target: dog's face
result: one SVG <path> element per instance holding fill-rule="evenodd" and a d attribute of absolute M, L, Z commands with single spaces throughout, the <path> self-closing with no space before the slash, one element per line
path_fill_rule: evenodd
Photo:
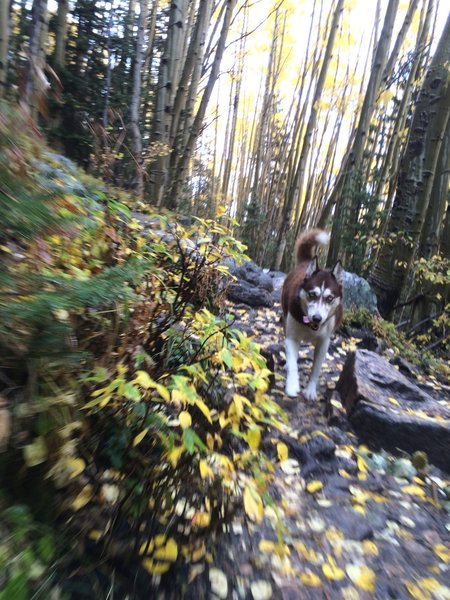
<path fill-rule="evenodd" d="M 332 271 L 322 270 L 318 268 L 317 257 L 315 257 L 308 267 L 303 283 L 299 291 L 299 296 L 303 314 L 303 323 L 313 330 L 316 331 L 326 323 L 336 311 L 342 300 L 342 281 L 343 271 L 341 263 L 338 261 Z"/>

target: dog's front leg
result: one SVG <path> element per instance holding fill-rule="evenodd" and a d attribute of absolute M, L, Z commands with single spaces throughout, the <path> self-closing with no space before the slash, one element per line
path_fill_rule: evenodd
<path fill-rule="evenodd" d="M 291 397 L 297 396 L 300 392 L 298 365 L 297 363 L 300 343 L 293 339 L 288 337 L 285 341 L 286 357 L 286 368 L 287 372 L 286 377 L 286 386 L 285 390 L 287 395 Z"/>
<path fill-rule="evenodd" d="M 314 354 L 313 365 L 309 381 L 303 393 L 306 400 L 311 401 L 316 400 L 317 396 L 317 384 L 320 372 L 328 350 L 330 342 L 329 337 L 319 339 L 314 349 Z"/>

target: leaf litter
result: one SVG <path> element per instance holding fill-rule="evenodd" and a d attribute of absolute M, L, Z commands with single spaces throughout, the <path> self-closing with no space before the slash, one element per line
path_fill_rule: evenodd
<path fill-rule="evenodd" d="M 213 597 L 235 597 L 294 599 L 322 598 L 333 599 L 385 598 L 450 599 L 448 582 L 450 555 L 448 480 L 442 472 L 430 465 L 422 473 L 407 456 L 397 458 L 384 451 L 375 453 L 360 443 L 346 420 L 342 405 L 331 394 L 348 350 L 357 340 L 344 341 L 340 336 L 332 343 L 323 370 L 317 403 L 306 403 L 302 397 L 291 399 L 284 395 L 284 353 L 281 327 L 273 328 L 279 321 L 279 311 L 270 309 L 233 309 L 237 328 L 253 328 L 254 340 L 273 355 L 276 373 L 270 394 L 288 414 L 289 422 L 283 432 L 261 431 L 253 434 L 252 445 L 263 448 L 273 460 L 276 470 L 269 488 L 270 502 L 248 486 L 244 491 L 244 510 L 236 514 L 232 523 L 217 540 L 209 573 Z M 324 394 L 341 412 L 340 427 L 329 423 L 325 415 Z M 312 351 L 306 346 L 301 348 L 299 365 L 302 379 L 311 367 Z M 193 598 L 204 589 L 201 584 L 190 589 L 188 596 Z M 396 398 L 390 401 L 396 407 Z"/>

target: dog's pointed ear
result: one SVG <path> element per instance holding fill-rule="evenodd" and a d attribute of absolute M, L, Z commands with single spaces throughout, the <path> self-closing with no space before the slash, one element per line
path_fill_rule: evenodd
<path fill-rule="evenodd" d="M 338 283 L 342 285 L 343 279 L 344 270 L 343 268 L 340 260 L 338 260 L 333 268 L 331 272 L 333 276 L 334 276 Z"/>
<path fill-rule="evenodd" d="M 316 255 L 311 261 L 308 266 L 305 275 L 305 279 L 306 279 L 312 276 L 315 272 L 319 270 L 318 263 L 318 259 Z"/>

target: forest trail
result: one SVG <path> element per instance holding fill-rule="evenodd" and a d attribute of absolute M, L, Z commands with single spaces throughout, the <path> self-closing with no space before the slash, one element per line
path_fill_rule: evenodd
<path fill-rule="evenodd" d="M 289 435 L 267 430 L 260 443 L 275 465 L 274 477 L 268 491 L 274 502 L 272 507 L 266 507 L 261 523 L 252 522 L 242 510 L 235 515 L 226 533 L 218 538 L 209 569 L 197 564 L 190 568 L 188 597 L 239 598 L 296 600 L 311 599 L 348 600 L 386 598 L 428 600 L 450 598 L 449 577 L 450 518 L 443 509 L 442 500 L 449 484 L 442 472 L 432 466 L 425 475 L 414 474 L 410 460 L 394 458 L 387 453 L 370 454 L 353 433 L 343 411 L 328 422 L 325 397 L 330 397 L 350 347 L 356 340 L 346 340 L 337 335 L 333 341 L 321 375 L 318 402 L 306 403 L 302 397 L 291 399 L 284 395 L 284 350 L 279 307 L 252 309 L 239 305 L 230 309 L 236 318 L 235 326 L 255 335 L 255 340 L 275 357 L 275 380 L 270 392 L 289 417 Z M 301 376 L 305 377 L 311 366 L 311 348 L 303 346 L 300 353 Z M 277 456 L 276 443 L 278 439 L 288 447 L 288 459 L 280 462 Z"/>

